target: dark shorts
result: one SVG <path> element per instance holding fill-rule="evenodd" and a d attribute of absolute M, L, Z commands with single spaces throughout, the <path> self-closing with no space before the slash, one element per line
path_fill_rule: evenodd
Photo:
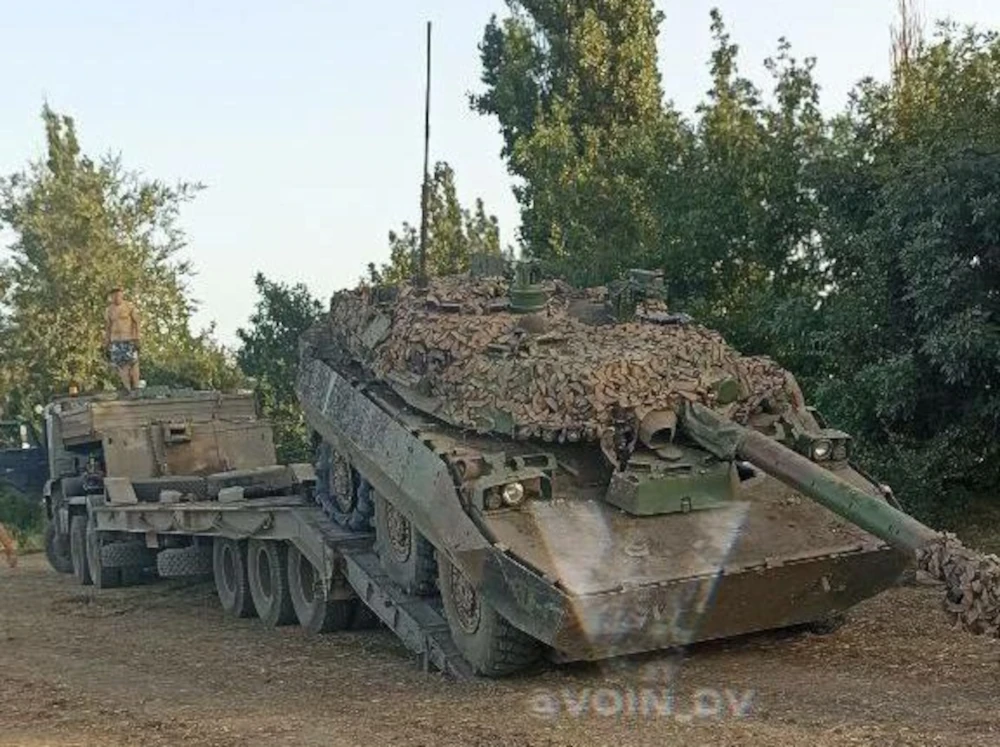
<path fill-rule="evenodd" d="M 109 349 L 110 359 L 113 365 L 120 367 L 130 366 L 134 364 L 138 361 L 138 351 L 134 341 L 114 341 L 110 343 Z"/>

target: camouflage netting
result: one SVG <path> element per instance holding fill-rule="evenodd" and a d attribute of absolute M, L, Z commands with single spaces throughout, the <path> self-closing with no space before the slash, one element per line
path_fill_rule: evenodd
<path fill-rule="evenodd" d="M 801 404 L 798 389 L 790 375 L 768 358 L 741 356 L 715 332 L 694 324 L 658 324 L 647 322 L 592 324 L 579 318 L 602 308 L 603 288 L 576 293 L 557 283 L 550 286 L 552 293 L 546 312 L 528 316 L 511 313 L 507 304 L 508 286 L 505 280 L 458 276 L 434 280 L 425 292 L 404 285 L 393 303 L 375 304 L 365 289 L 340 293 L 332 300 L 329 331 L 336 345 L 379 376 L 430 398 L 436 415 L 460 427 L 506 434 L 519 439 L 539 438 L 549 441 L 593 441 L 610 424 L 616 406 L 641 418 L 651 411 L 677 409 L 682 400 L 699 401 L 744 424 L 755 413 L 786 410 L 789 402 Z M 643 311 L 664 313 L 651 305 Z"/>
<path fill-rule="evenodd" d="M 1000 560 L 994 555 L 983 555 L 967 548 L 953 535 L 943 534 L 940 539 L 922 550 L 918 556 L 918 566 L 935 578 L 944 582 L 947 594 L 945 608 L 961 627 L 974 633 L 1000 637 Z"/>

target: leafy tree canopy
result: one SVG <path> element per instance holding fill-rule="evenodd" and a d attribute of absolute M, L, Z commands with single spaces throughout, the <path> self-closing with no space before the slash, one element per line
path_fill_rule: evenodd
<path fill-rule="evenodd" d="M 464 272 L 469 269 L 470 256 L 477 253 L 500 254 L 499 226 L 495 216 L 487 215 L 482 199 L 477 199 L 474 211 L 463 208 L 458 200 L 453 169 L 446 162 L 438 162 L 429 180 L 428 209 L 427 270 L 430 276 L 434 276 Z M 399 232 L 392 231 L 389 235 L 390 259 L 378 269 L 373 262 L 368 267 L 368 279 L 375 283 L 398 283 L 416 277 L 420 236 L 419 228 L 405 222 Z"/>
<path fill-rule="evenodd" d="M 258 300 L 248 327 L 239 329 L 237 335 L 241 343 L 236 357 L 242 371 L 255 379 L 264 414 L 273 422 L 280 460 L 284 462 L 312 462 L 312 456 L 309 435 L 295 392 L 297 373 L 299 336 L 321 317 L 324 309 L 303 284 L 289 285 L 269 280 L 259 272 L 255 278 Z"/>
<path fill-rule="evenodd" d="M 509 16 L 501 20 L 494 17 L 485 30 L 481 48 L 483 92 L 470 100 L 475 111 L 497 117 L 504 140 L 504 152 L 510 172 L 519 179 L 515 192 L 521 206 L 521 234 L 526 254 L 542 260 L 551 270 L 582 282 L 599 280 L 630 266 L 649 264 L 659 248 L 661 237 L 652 185 L 657 170 L 669 169 L 677 153 L 671 146 L 679 136 L 676 115 L 663 109 L 660 78 L 656 65 L 656 40 L 662 16 L 654 10 L 653 0 L 612 0 L 608 2 L 557 0 L 508 0 Z"/>
<path fill-rule="evenodd" d="M 140 311 L 143 323 L 143 374 L 149 383 L 225 387 L 238 381 L 237 369 L 208 333 L 192 335 L 189 325 L 194 306 L 184 280 L 192 274 L 190 264 L 177 258 L 186 241 L 176 222 L 182 205 L 194 197 L 200 187 L 186 182 L 171 186 L 125 170 L 119 158 L 108 156 L 96 161 L 82 153 L 73 120 L 44 107 L 42 114 L 47 140 L 47 157 L 23 170 L 0 180 L 0 224 L 14 235 L 8 258 L 0 267 L 0 392 L 12 411 L 24 413 L 75 383 L 84 391 L 111 386 L 114 379 L 102 351 L 104 312 L 112 286 L 122 284 Z"/>

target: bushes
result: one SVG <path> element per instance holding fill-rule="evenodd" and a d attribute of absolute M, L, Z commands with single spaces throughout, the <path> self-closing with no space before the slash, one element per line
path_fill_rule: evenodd
<path fill-rule="evenodd" d="M 11 532 L 22 548 L 26 546 L 35 546 L 42 532 L 44 524 L 44 517 L 41 503 L 33 498 L 22 496 L 0 485 L 0 520 Z"/>

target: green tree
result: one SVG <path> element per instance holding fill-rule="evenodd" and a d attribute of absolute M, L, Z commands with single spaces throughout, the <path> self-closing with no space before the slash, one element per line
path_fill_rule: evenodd
<path fill-rule="evenodd" d="M 773 332 L 764 322 L 774 304 L 810 291 L 821 257 L 813 231 L 817 209 L 808 173 L 825 138 L 813 73 L 814 59 L 798 62 L 783 39 L 777 57 L 766 62 L 775 82 L 770 101 L 737 71 L 738 47 L 730 40 L 718 11 L 711 13 L 716 46 L 711 59 L 713 86 L 694 123 L 685 122 L 669 104 L 664 104 L 657 64 L 656 38 L 663 19 L 649 0 L 511 2 L 509 18 L 489 22 L 481 47 L 485 91 L 472 99 L 474 109 L 499 119 L 509 170 L 520 179 L 515 191 L 522 208 L 522 238 L 528 253 L 545 261 L 550 270 L 581 283 L 605 283 L 629 267 L 665 268 L 671 301 L 726 329 L 745 345 L 766 346 Z"/>
<path fill-rule="evenodd" d="M 435 166 L 430 182 L 428 201 L 428 222 L 427 271 L 430 276 L 453 274 L 467 271 L 472 253 L 500 254 L 499 226 L 495 216 L 487 215 L 482 199 L 477 199 L 475 209 L 471 211 L 462 207 L 458 200 L 453 169 L 446 162 L 439 162 Z M 398 283 L 412 278 L 416 275 L 420 237 L 418 228 L 404 222 L 400 231 L 389 233 L 390 261 L 377 269 L 374 263 L 369 265 L 368 275 L 371 282 Z"/>
<path fill-rule="evenodd" d="M 119 158 L 108 156 L 96 162 L 82 153 L 72 118 L 58 115 L 46 106 L 42 113 L 47 139 L 47 159 L 0 181 L 0 224 L 14 235 L 7 260 L 0 268 L 0 398 L 6 399 L 12 412 L 25 414 L 74 382 L 84 390 L 100 389 L 113 381 L 102 347 L 104 313 L 110 288 L 118 283 L 127 288 L 143 319 L 143 376 L 150 382 L 222 387 L 237 381 L 238 371 L 208 332 L 193 336 L 188 326 L 194 306 L 184 283 L 192 268 L 177 256 L 186 243 L 177 222 L 180 207 L 195 196 L 200 186 L 186 183 L 170 186 L 125 170 Z"/>
<path fill-rule="evenodd" d="M 508 0 L 509 15 L 501 21 L 494 17 L 486 28 L 481 45 L 483 93 L 471 97 L 474 110 L 497 118 L 504 141 L 504 152 L 510 172 L 519 179 L 515 192 L 521 207 L 521 236 L 526 253 L 546 263 L 552 271 L 582 282 L 605 280 L 625 268 L 658 262 L 662 234 L 653 189 L 660 173 L 676 169 L 683 133 L 676 114 L 663 106 L 655 43 L 662 18 L 651 0 Z"/>
<path fill-rule="evenodd" d="M 799 61 L 792 55 L 790 44 L 781 38 L 777 56 L 764 61 L 772 79 L 772 89 L 767 95 L 738 73 L 738 46 L 732 42 L 719 12 L 711 12 L 715 44 L 710 63 L 713 84 L 706 101 L 697 108 L 698 118 L 679 178 L 664 183 L 659 191 L 665 226 L 664 260 L 670 279 L 671 296 L 709 324 L 722 328 L 737 345 L 760 352 L 787 351 L 785 321 L 802 319 L 803 306 L 814 305 L 824 284 L 822 244 L 815 231 L 821 207 L 816 199 L 815 172 L 827 138 L 827 127 L 819 109 L 819 91 L 812 74 L 816 60 Z"/>
<path fill-rule="evenodd" d="M 303 284 L 289 285 L 269 280 L 259 272 L 255 278 L 258 300 L 248 328 L 241 328 L 236 332 L 241 344 L 236 357 L 243 372 L 255 379 L 264 414 L 274 423 L 279 460 L 283 462 L 312 462 L 310 437 L 295 391 L 298 363 L 298 341 L 302 333 L 320 319 L 324 309 Z"/>
<path fill-rule="evenodd" d="M 828 166 L 829 176 L 820 197 L 827 207 L 822 228 L 831 265 L 831 291 L 824 305 L 821 339 L 828 376 L 820 380 L 818 390 L 827 406 L 858 432 L 869 451 L 908 493 L 931 507 L 947 494 L 953 507 L 960 497 L 992 490 L 1000 478 L 1000 298 L 1000 49 L 1000 36 L 943 25 L 933 43 L 910 42 L 907 55 L 898 55 L 893 79 L 885 83 L 866 81 L 857 91 L 850 111 L 841 118 Z"/>

